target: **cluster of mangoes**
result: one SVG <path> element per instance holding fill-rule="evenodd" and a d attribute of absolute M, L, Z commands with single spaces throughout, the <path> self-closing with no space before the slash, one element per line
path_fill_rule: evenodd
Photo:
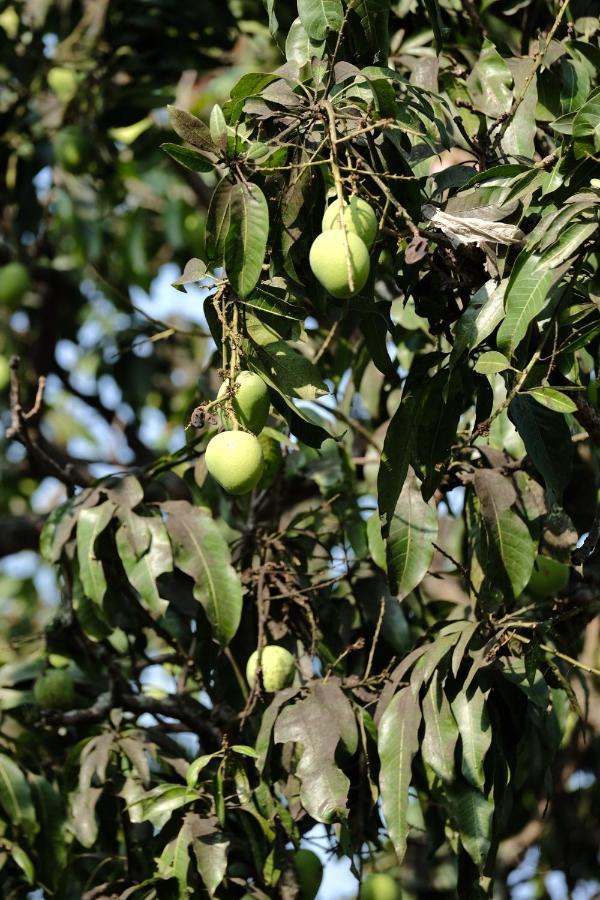
<path fill-rule="evenodd" d="M 270 441 L 258 437 L 265 426 L 268 417 L 270 405 L 268 389 L 259 375 L 249 371 L 240 371 L 231 388 L 229 379 L 222 384 L 217 396 L 217 401 L 221 401 L 221 421 L 225 429 L 210 440 L 206 449 L 205 460 L 208 471 L 225 490 L 234 495 L 244 494 L 252 490 L 260 482 L 265 466 L 265 451 L 270 450 Z M 227 410 L 227 402 L 231 403 L 234 422 Z"/>
<path fill-rule="evenodd" d="M 343 201 L 343 206 L 338 199 L 328 206 L 322 219 L 322 231 L 313 242 L 309 254 L 309 263 L 315 277 L 332 296 L 339 299 L 348 299 L 361 291 L 368 280 L 370 269 L 369 251 L 376 237 L 378 226 L 376 215 L 370 204 L 357 195 L 353 195 L 349 201 Z"/>

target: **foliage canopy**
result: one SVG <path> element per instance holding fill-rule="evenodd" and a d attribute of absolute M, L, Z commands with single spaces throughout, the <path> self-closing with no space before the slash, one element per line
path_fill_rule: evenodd
<path fill-rule="evenodd" d="M 0 538 L 3 620 L 0 629 L 0 881 L 4 897 L 88 898 L 299 897 L 296 848 L 317 823 L 360 882 L 373 871 L 391 873 L 407 898 L 507 896 L 509 877 L 529 847 L 538 855 L 530 877 L 542 892 L 545 871 L 561 869 L 569 887 L 598 878 L 600 722 L 598 700 L 599 366 L 600 32 L 597 3 L 430 0 L 236 0 L 198 3 L 6 2 L 0 15 L 0 159 L 2 206 L 0 242 L 1 379 L 8 402 Z M 307 261 L 328 203 L 354 196 L 368 203 L 378 220 L 366 284 L 337 300 L 315 278 Z M 271 413 L 259 438 L 265 468 L 252 492 L 231 496 L 207 473 L 204 452 L 223 424 L 237 426 L 241 397 L 220 385 L 242 370 L 257 374 L 268 388 Z M 294 682 L 269 694 L 259 660 L 267 644 L 285 648 L 294 658 Z M 289 684 L 288 656 L 278 654 L 282 670 L 269 684 Z M 249 687 L 243 673 L 257 650 L 257 676 Z M 351 249 L 343 213 L 340 234 L 345 254 Z"/>

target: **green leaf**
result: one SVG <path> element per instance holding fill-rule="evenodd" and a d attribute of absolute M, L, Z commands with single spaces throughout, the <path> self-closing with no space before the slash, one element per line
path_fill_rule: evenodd
<path fill-rule="evenodd" d="M 530 322 L 541 312 L 546 303 L 549 291 L 557 277 L 552 270 L 544 266 L 539 255 L 522 251 L 516 261 L 507 286 L 505 300 L 505 317 L 498 331 L 497 341 L 499 349 L 510 358 L 525 335 Z"/>
<path fill-rule="evenodd" d="M 452 782 L 454 778 L 455 766 L 454 753 L 459 734 L 457 725 L 439 679 L 437 670 L 433 676 L 430 686 L 422 702 L 422 709 L 425 726 L 424 736 L 421 745 L 421 753 L 423 760 L 435 773 L 441 780 L 447 783 Z"/>
<path fill-rule="evenodd" d="M 196 600 L 203 606 L 215 638 L 223 646 L 227 645 L 238 629 L 242 607 L 242 588 L 239 576 L 231 564 L 228 546 L 217 525 L 207 513 L 185 501 L 170 501 L 162 504 L 162 510 L 168 514 L 167 529 L 172 543 L 175 565 L 194 580 L 193 594 Z"/>
<path fill-rule="evenodd" d="M 511 481 L 496 471 L 483 469 L 476 472 L 474 482 L 490 544 L 493 548 L 504 580 L 508 582 L 515 597 L 519 597 L 531 577 L 535 556 L 535 547 L 526 524 L 510 507 L 516 499 L 516 493 Z M 493 571 L 487 571 L 487 576 L 493 578 Z"/>
<path fill-rule="evenodd" d="M 490 375 L 504 371 L 510 367 L 510 362 L 503 354 L 496 351 L 487 351 L 480 355 L 474 366 L 474 370 L 479 373 L 485 375 Z"/>
<path fill-rule="evenodd" d="M 171 143 L 164 143 L 159 146 L 164 151 L 176 161 L 185 167 L 195 172 L 204 173 L 208 173 L 214 171 L 214 163 L 201 153 L 194 149 Z"/>
<path fill-rule="evenodd" d="M 509 415 L 525 445 L 529 457 L 544 479 L 546 487 L 556 501 L 560 501 L 564 489 L 569 480 L 573 453 L 573 447 L 569 428 L 563 415 L 545 408 L 529 396 L 519 395 L 513 399 L 509 407 Z"/>
<path fill-rule="evenodd" d="M 427 356 L 415 359 L 403 388 L 400 402 L 388 426 L 381 455 L 377 486 L 379 510 L 384 522 L 384 534 L 391 521 L 397 502 L 403 488 L 412 456 L 421 412 L 421 399 L 427 385 L 427 372 L 432 364 L 431 356 Z"/>
<path fill-rule="evenodd" d="M 437 53 L 440 53 L 443 47 L 443 39 L 444 29 L 440 6 L 438 0 L 423 0 L 428 16 L 429 21 L 434 35 Z"/>
<path fill-rule="evenodd" d="M 175 810 L 197 801 L 199 795 L 196 791 L 180 785 L 165 783 L 157 786 L 146 793 L 132 804 L 132 808 L 137 809 L 141 821 L 149 821 L 157 829 L 162 829 L 170 819 Z"/>
<path fill-rule="evenodd" d="M 575 222 L 566 227 L 557 235 L 557 239 L 549 248 L 545 250 L 541 258 L 541 264 L 550 268 L 557 268 L 567 262 L 575 253 L 580 246 L 594 234 L 598 227 L 597 222 Z"/>
<path fill-rule="evenodd" d="M 504 295 L 507 282 L 503 281 L 499 284 L 490 279 L 471 298 L 469 304 L 457 323 L 455 328 L 454 343 L 450 359 L 451 367 L 455 364 L 465 351 L 469 351 L 480 345 L 494 330 L 502 320 L 504 313 Z"/>
<path fill-rule="evenodd" d="M 303 746 L 296 769 L 296 774 L 301 782 L 300 801 L 307 812 L 314 820 L 328 824 L 335 817 L 347 818 L 347 797 L 350 781 L 335 762 L 335 751 L 341 737 L 340 724 L 331 714 L 330 708 L 324 707 L 315 694 L 311 693 L 305 698 L 285 707 L 277 719 L 274 730 L 274 743 L 296 742 Z"/>
<path fill-rule="evenodd" d="M 286 59 L 290 62 L 294 62 L 301 66 L 303 66 L 314 58 L 320 59 L 323 53 L 324 45 L 324 41 L 316 41 L 311 39 L 308 35 L 299 17 L 292 22 L 286 38 L 285 49 Z"/>
<path fill-rule="evenodd" d="M 359 18 L 357 33 L 361 35 L 360 48 L 376 64 L 387 64 L 389 52 L 389 22 L 390 0 L 354 0 L 352 8 Z M 434 27 L 434 32 L 437 41 L 438 34 Z"/>
<path fill-rule="evenodd" d="M 10 823 L 17 828 L 21 828 L 27 837 L 32 840 L 39 828 L 33 803 L 30 787 L 23 773 L 17 764 L 9 757 L 4 754 L 0 754 L 0 803 Z"/>
<path fill-rule="evenodd" d="M 179 278 L 172 282 L 173 287 L 185 293 L 185 285 L 187 284 L 200 282 L 205 276 L 207 269 L 206 263 L 198 258 L 191 258 L 186 264 L 183 273 Z"/>
<path fill-rule="evenodd" d="M 437 536 L 438 528 L 436 508 L 424 501 L 413 472 L 405 482 L 393 515 L 387 542 L 387 561 L 392 591 L 400 599 L 406 597 L 421 581 L 427 572 L 433 557 L 433 543 Z"/>
<path fill-rule="evenodd" d="M 315 400 L 329 392 L 316 366 L 302 354 L 292 348 L 284 341 L 273 341 L 257 350 L 255 354 L 249 359 L 251 368 L 255 368 L 276 391 L 284 396 L 307 400 Z"/>
<path fill-rule="evenodd" d="M 448 370 L 440 369 L 428 382 L 423 396 L 420 401 L 420 411 L 415 457 L 420 472 L 425 476 L 421 488 L 424 500 L 431 498 L 443 476 L 444 470 L 449 460 L 452 445 L 455 441 L 460 415 L 463 410 L 467 391 L 463 381 L 461 370 L 455 369 L 449 374 Z"/>
<path fill-rule="evenodd" d="M 461 781 L 448 788 L 448 794 L 450 801 L 450 810 L 458 831 L 461 843 L 477 867 L 483 868 L 490 849 L 492 837 L 492 823 L 494 811 L 494 805 L 493 800 L 471 786 Z"/>
<path fill-rule="evenodd" d="M 412 760 L 419 747 L 418 733 L 421 720 L 421 709 L 409 686 L 395 694 L 382 717 L 379 728 L 378 743 L 378 751 L 381 765 L 379 780 L 383 813 L 389 834 L 400 864 L 404 857 L 409 827 L 407 819 Z"/>
<path fill-rule="evenodd" d="M 191 847 L 196 860 L 198 870 L 210 897 L 214 896 L 217 889 L 222 882 L 226 873 L 229 842 L 219 827 L 217 820 L 213 817 L 208 819 L 202 818 L 195 814 L 188 814 L 185 821 L 189 821 L 192 835 L 192 842 Z"/>
<path fill-rule="evenodd" d="M 451 704 L 451 709 L 458 727 L 461 739 L 461 770 L 463 775 L 470 784 L 483 792 L 485 782 L 484 761 L 491 744 L 492 733 L 486 705 L 486 697 L 479 687 L 475 686 L 469 692 L 461 690 Z"/>
<path fill-rule="evenodd" d="M 343 20 L 343 10 L 341 0 L 298 0 L 298 14 L 306 32 L 312 40 L 321 41 L 327 37 L 328 32 L 340 32 Z"/>
<path fill-rule="evenodd" d="M 306 312 L 304 308 L 291 302 L 285 290 L 274 285 L 262 282 L 243 302 L 245 306 L 267 314 L 281 317 L 296 321 L 305 318 Z"/>
<path fill-rule="evenodd" d="M 229 178 L 223 177 L 212 194 L 206 221 L 206 253 L 210 261 L 221 261 L 224 255 L 226 239 L 229 231 L 231 213 L 230 206 L 233 186 Z"/>
<path fill-rule="evenodd" d="M 572 413 L 577 411 L 577 406 L 567 395 L 556 389 L 548 387 L 531 388 L 526 393 L 545 407 L 559 413 Z"/>
<path fill-rule="evenodd" d="M 573 123 L 573 136 L 576 138 L 591 137 L 593 140 L 594 148 L 596 152 L 600 151 L 600 93 L 596 90 L 592 96 L 583 104 L 576 114 Z"/>
<path fill-rule="evenodd" d="M 186 773 L 186 782 L 189 788 L 195 787 L 200 773 L 213 759 L 220 754 L 214 753 L 202 755 L 194 760 L 190 764 Z"/>
<path fill-rule="evenodd" d="M 184 140 L 200 150 L 211 155 L 215 156 L 215 149 L 212 142 L 209 128 L 199 119 L 186 111 L 170 106 L 168 108 L 171 124 L 176 133 Z"/>
<path fill-rule="evenodd" d="M 19 867 L 23 871 L 26 880 L 29 885 L 33 885 L 35 882 L 35 870 L 32 861 L 25 851 L 18 845 L 12 844 L 10 848 L 11 858 Z"/>
<path fill-rule="evenodd" d="M 536 132 L 536 124 L 535 113 L 537 102 L 537 84 L 536 77 L 531 78 L 531 63 L 529 57 L 523 58 L 512 58 L 507 60 L 507 65 L 512 75 L 514 83 L 513 92 L 515 97 L 522 97 L 521 101 L 511 117 L 501 141 L 502 148 L 508 156 L 532 158 L 535 151 L 534 139 Z M 527 87 L 523 97 L 521 92 L 527 83 Z"/>
<path fill-rule="evenodd" d="M 97 539 L 109 524 L 115 512 L 115 505 L 108 500 L 98 506 L 82 510 L 79 515 L 77 523 L 77 550 L 81 579 L 85 593 L 95 604 L 101 605 L 106 591 L 107 585 L 102 562 L 95 557 L 95 544 Z"/>
<path fill-rule="evenodd" d="M 510 109 L 512 101 L 512 88 L 513 80 L 511 72 L 506 62 L 500 55 L 492 42 L 486 38 L 483 45 L 479 58 L 467 80 L 470 95 L 475 106 L 491 118 L 495 118 L 505 113 Z"/>
<path fill-rule="evenodd" d="M 231 90 L 230 94 L 231 100 L 241 100 L 251 96 L 255 96 L 259 94 L 270 84 L 280 79 L 276 73 L 252 72 L 246 72 Z"/>
<path fill-rule="evenodd" d="M 271 703 L 262 715 L 260 727 L 256 742 L 255 748 L 257 753 L 257 761 L 256 763 L 258 771 L 262 773 L 264 771 L 267 761 L 271 743 L 273 729 L 281 708 L 298 693 L 298 688 L 293 687 L 285 689 L 277 693 Z"/>
<path fill-rule="evenodd" d="M 381 533 L 381 524 L 378 512 L 374 511 L 367 520 L 366 527 L 369 552 L 374 563 L 386 572 L 387 570 L 386 545 Z"/>
<path fill-rule="evenodd" d="M 231 190 L 229 204 L 230 213 L 229 224 L 224 248 L 225 268 L 232 288 L 241 299 L 247 298 L 259 282 L 266 250 L 269 227 L 269 214 L 267 202 L 262 191 L 256 184 L 235 184 Z"/>
<path fill-rule="evenodd" d="M 171 547 L 166 529 L 162 520 L 157 517 L 143 517 L 131 512 L 121 518 L 121 524 L 116 533 L 116 541 L 117 549 L 128 579 L 147 606 L 150 613 L 154 618 L 160 618 L 166 610 L 168 603 L 160 597 L 157 580 L 160 575 L 173 570 L 173 561 Z"/>
<path fill-rule="evenodd" d="M 212 108 L 209 121 L 211 138 L 212 142 L 223 155 L 227 152 L 228 140 L 227 124 L 222 110 L 219 104 L 215 104 Z"/>

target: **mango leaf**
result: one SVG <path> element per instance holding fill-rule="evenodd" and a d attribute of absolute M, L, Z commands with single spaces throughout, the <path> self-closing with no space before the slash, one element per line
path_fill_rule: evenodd
<path fill-rule="evenodd" d="M 321 58 L 324 47 L 324 41 L 313 40 L 309 37 L 303 24 L 300 18 L 296 18 L 292 23 L 286 38 L 285 51 L 286 59 L 290 62 L 295 62 L 301 67 L 314 58 Z"/>
<path fill-rule="evenodd" d="M 566 263 L 575 253 L 580 246 L 594 234 L 598 227 L 597 222 L 575 222 L 567 226 L 559 233 L 555 242 L 544 251 L 541 259 L 542 265 L 552 268 L 556 268 Z"/>
<path fill-rule="evenodd" d="M 485 781 L 484 766 L 484 761 L 491 744 L 492 733 L 486 705 L 486 697 L 479 687 L 476 686 L 469 691 L 461 690 L 451 704 L 451 709 L 460 732 L 462 753 L 461 758 L 461 770 L 463 775 L 469 783 L 479 790 L 483 791 Z"/>
<path fill-rule="evenodd" d="M 170 819 L 173 812 L 181 807 L 194 802 L 198 799 L 198 794 L 195 790 L 179 785 L 163 782 L 134 801 L 132 806 L 141 821 L 149 821 L 157 829 L 162 829 Z"/>
<path fill-rule="evenodd" d="M 428 16 L 431 27 L 434 34 L 436 49 L 439 54 L 443 47 L 443 39 L 444 29 L 440 7 L 438 0 L 423 0 Z"/>
<path fill-rule="evenodd" d="M 450 359 L 452 368 L 465 351 L 472 350 L 483 342 L 494 330 L 501 321 L 504 315 L 504 295 L 506 287 L 506 280 L 498 284 L 493 280 L 489 280 L 471 298 L 469 304 L 458 321 L 455 327 L 454 343 Z"/>
<path fill-rule="evenodd" d="M 545 408 L 529 396 L 519 395 L 513 399 L 509 407 L 508 413 L 525 445 L 528 454 L 537 470 L 540 472 L 553 499 L 559 502 L 570 475 L 573 450 L 569 428 L 563 415 Z"/>
<path fill-rule="evenodd" d="M 535 547 L 526 524 L 510 507 L 516 499 L 516 494 L 511 481 L 494 470 L 478 470 L 475 475 L 474 483 L 490 543 L 494 549 L 505 580 L 507 580 L 515 597 L 520 595 L 528 582 L 532 572 L 535 556 Z"/>
<path fill-rule="evenodd" d="M 271 703 L 262 715 L 260 727 L 255 746 L 257 754 L 256 767 L 261 774 L 264 770 L 267 762 L 272 737 L 273 729 L 281 708 L 298 693 L 299 688 L 288 688 L 281 691 L 277 692 Z"/>
<path fill-rule="evenodd" d="M 272 316 L 277 316 L 296 321 L 305 318 L 306 312 L 303 307 L 290 301 L 288 294 L 282 287 L 262 282 L 243 302 L 244 306 Z"/>
<path fill-rule="evenodd" d="M 266 381 L 280 393 L 288 397 L 294 397 L 305 400 L 315 400 L 329 392 L 317 367 L 303 355 L 289 346 L 285 341 L 273 341 L 257 350 L 250 363 L 260 361 L 259 372 L 266 377 Z"/>
<path fill-rule="evenodd" d="M 184 110 L 169 106 L 168 108 L 171 124 L 176 133 L 184 140 L 198 149 L 215 157 L 215 148 L 212 142 L 209 128 L 201 120 Z"/>
<path fill-rule="evenodd" d="M 329 714 L 335 724 L 341 739 L 350 754 L 355 754 L 358 744 L 358 731 L 355 716 L 351 705 L 340 687 L 340 681 L 336 678 L 330 677 L 327 682 L 317 680 L 312 687 L 314 697 Z"/>
<path fill-rule="evenodd" d="M 429 381 L 420 403 L 421 410 L 415 452 L 416 460 L 421 471 L 425 475 L 421 488 L 422 496 L 426 501 L 434 494 L 449 460 L 451 447 L 455 440 L 460 415 L 463 409 L 466 390 L 460 370 L 455 369 L 449 374 L 447 369 L 441 369 Z"/>
<path fill-rule="evenodd" d="M 448 783 L 454 780 L 455 764 L 454 755 L 459 733 L 458 728 L 448 701 L 446 697 L 436 671 L 433 676 L 430 686 L 422 702 L 422 709 L 425 726 L 424 736 L 421 745 L 421 753 L 423 760 L 435 773 L 441 780 Z"/>
<path fill-rule="evenodd" d="M 189 827 L 184 823 L 175 837 L 165 845 L 161 854 L 156 863 L 156 871 L 159 878 L 167 880 L 174 878 L 178 885 L 178 900 L 186 900 L 190 897 L 188 886 L 188 872 L 190 861 L 189 850 L 192 837 Z"/>
<path fill-rule="evenodd" d="M 433 542 L 437 536 L 438 526 L 436 509 L 423 500 L 413 472 L 405 482 L 392 518 L 387 544 L 387 564 L 393 593 L 400 599 L 406 597 L 421 581 L 427 572 L 433 557 Z"/>
<path fill-rule="evenodd" d="M 383 813 L 388 831 L 399 863 L 402 862 L 405 853 L 409 825 L 407 820 L 412 760 L 419 747 L 418 733 L 421 720 L 421 711 L 419 705 L 410 688 L 406 687 L 397 693 L 390 702 L 381 719 L 378 738 L 378 750 L 381 766 L 379 780 Z"/>
<path fill-rule="evenodd" d="M 104 570 L 101 561 L 95 557 L 95 544 L 97 539 L 109 524 L 115 512 L 115 506 L 109 499 L 98 506 L 82 510 L 79 515 L 77 522 L 77 551 L 81 581 L 86 594 L 96 605 L 101 605 L 107 586 Z"/>
<path fill-rule="evenodd" d="M 474 370 L 479 373 L 485 375 L 490 375 L 498 373 L 510 368 L 510 362 L 503 354 L 496 351 L 487 351 L 480 355 L 474 366 Z"/>
<path fill-rule="evenodd" d="M 450 812 L 459 833 L 459 838 L 465 849 L 475 864 L 481 869 L 485 863 L 490 849 L 492 836 L 492 823 L 494 811 L 494 804 L 492 799 L 463 781 L 459 781 L 447 789 L 450 802 Z"/>
<path fill-rule="evenodd" d="M 361 49 L 377 64 L 387 64 L 389 52 L 389 18 L 390 0 L 355 0 L 352 7 L 359 19 L 356 31 L 361 37 Z M 434 33 L 438 38 L 438 33 L 434 24 Z"/>
<path fill-rule="evenodd" d="M 217 819 L 213 817 L 204 820 L 194 813 L 189 813 L 184 820 L 184 825 L 188 823 L 191 830 L 192 838 L 191 848 L 196 860 L 197 867 L 210 897 L 213 897 L 217 889 L 222 882 L 226 872 L 229 843 L 219 826 Z"/>
<path fill-rule="evenodd" d="M 312 40 L 321 41 L 327 37 L 328 32 L 339 32 L 343 19 L 343 10 L 341 0 L 298 0 L 298 15 L 308 35 Z"/>
<path fill-rule="evenodd" d="M 177 162 L 194 172 L 207 173 L 214 171 L 214 163 L 207 157 L 195 149 L 167 142 L 160 145 L 161 149 L 165 152 Z"/>
<path fill-rule="evenodd" d="M 11 758 L 4 754 L 0 754 L 0 803 L 9 821 L 17 828 L 21 828 L 27 837 L 32 840 L 39 828 L 31 793 L 30 787 L 23 773 L 19 767 Z"/>
<path fill-rule="evenodd" d="M 302 754 L 296 769 L 296 773 L 301 782 L 300 798 L 304 808 L 314 820 L 327 824 L 335 817 L 347 818 L 346 802 L 350 781 L 335 762 L 335 751 L 341 737 L 339 724 L 323 706 L 315 694 L 310 693 L 307 697 L 285 707 L 277 719 L 274 730 L 274 742 L 279 743 L 293 741 L 302 745 Z"/>
<path fill-rule="evenodd" d="M 16 844 L 12 844 L 10 847 L 11 858 L 19 867 L 22 871 L 28 884 L 32 886 L 35 882 L 35 870 L 32 862 L 30 858 L 23 848 Z"/>
<path fill-rule="evenodd" d="M 130 512 L 121 518 L 121 524 L 116 533 L 117 549 L 128 579 L 147 606 L 150 613 L 154 618 L 160 618 L 164 613 L 168 605 L 167 601 L 161 598 L 157 584 L 157 577 L 173 570 L 173 561 L 171 547 L 165 525 L 159 517 L 143 517 Z"/>
<path fill-rule="evenodd" d="M 573 137 L 580 138 L 588 137 L 592 138 L 595 151 L 600 151 L 600 93 L 597 89 L 590 98 L 580 107 L 575 116 L 573 123 Z"/>
<path fill-rule="evenodd" d="M 53 886 L 58 880 L 67 860 L 67 836 L 65 830 L 65 819 L 66 815 L 63 799 L 59 791 L 42 776 L 30 775 L 30 781 L 40 832 L 43 836 L 43 840 L 38 842 L 39 850 L 36 863 L 39 870 L 40 879 Z"/>
<path fill-rule="evenodd" d="M 226 240 L 230 226 L 231 212 L 230 208 L 233 185 L 228 178 L 223 177 L 212 194 L 206 221 L 206 235 L 205 239 L 206 251 L 209 261 L 219 261 L 223 259 Z"/>
<path fill-rule="evenodd" d="M 541 312 L 546 303 L 549 291 L 558 276 L 554 271 L 544 266 L 539 255 L 522 251 L 516 261 L 507 286 L 505 300 L 505 317 L 498 331 L 497 340 L 499 350 L 510 358 L 525 335 L 530 322 Z"/>
<path fill-rule="evenodd" d="M 512 90 L 513 78 L 510 70 L 506 62 L 500 55 L 492 42 L 486 38 L 483 45 L 479 58 L 467 80 L 470 95 L 475 106 L 491 118 L 495 118 L 507 112 L 510 108 L 512 101 Z"/>
<path fill-rule="evenodd" d="M 229 225 L 224 246 L 225 268 L 232 288 L 241 299 L 248 297 L 259 281 L 266 250 L 269 227 L 269 214 L 267 202 L 262 191 L 258 185 L 245 183 L 234 185 L 230 192 L 229 207 L 230 212 Z"/>
<path fill-rule="evenodd" d="M 222 110 L 219 104 L 214 104 L 211 111 L 209 121 L 210 133 L 212 142 L 215 146 L 222 154 L 226 154 L 228 142 L 227 124 Z"/>
<path fill-rule="evenodd" d="M 168 514 L 167 529 L 171 540 L 175 565 L 194 580 L 193 596 L 203 607 L 216 639 L 224 647 L 235 635 L 239 625 L 242 607 L 242 589 L 238 574 L 231 565 L 229 548 L 218 527 L 209 515 L 185 501 L 169 501 L 160 507 Z"/>
<path fill-rule="evenodd" d="M 540 404 L 549 409 L 559 413 L 572 413 L 577 411 L 577 406 L 567 395 L 556 389 L 548 387 L 541 387 L 528 390 L 527 394 L 532 397 Z"/>
<path fill-rule="evenodd" d="M 205 276 L 207 269 L 206 263 L 198 258 L 191 258 L 186 264 L 183 272 L 181 276 L 172 282 L 171 286 L 185 293 L 185 285 L 187 284 L 200 282 Z"/>
<path fill-rule="evenodd" d="M 532 158 L 534 154 L 534 140 L 536 129 L 535 113 L 537 102 L 537 82 L 535 77 L 531 78 L 531 64 L 529 58 L 510 58 L 506 63 L 512 75 L 514 83 L 514 96 L 520 96 L 528 78 L 529 82 L 523 98 L 511 117 L 501 141 L 502 148 L 508 156 Z"/>
<path fill-rule="evenodd" d="M 102 793 L 104 783 L 106 779 L 106 770 L 113 748 L 114 738 L 112 734 L 103 734 L 92 738 L 86 743 L 81 753 L 77 789 L 69 796 L 69 825 L 78 841 L 85 847 L 90 847 L 95 843 L 98 833 L 98 825 L 95 814 L 96 805 Z M 92 780 L 102 786 L 92 786 Z"/>
<path fill-rule="evenodd" d="M 414 361 L 404 386 L 399 405 L 391 419 L 387 430 L 381 455 L 377 486 L 379 512 L 383 519 L 383 530 L 385 534 L 389 527 L 397 503 L 405 482 L 417 435 L 417 430 L 422 409 L 420 402 L 427 385 L 426 372 L 432 364 L 432 357 L 428 355 Z"/>

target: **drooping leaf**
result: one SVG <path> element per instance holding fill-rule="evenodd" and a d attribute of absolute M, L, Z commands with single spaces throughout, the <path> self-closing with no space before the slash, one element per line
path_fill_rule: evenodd
<path fill-rule="evenodd" d="M 97 803 L 102 793 L 106 777 L 106 770 L 113 748 L 114 737 L 110 732 L 91 738 L 84 747 L 81 753 L 77 789 L 69 796 L 69 824 L 78 841 L 85 847 L 91 847 L 97 839 L 98 831 L 98 824 L 95 812 Z M 93 786 L 93 781 L 100 786 Z"/>
<path fill-rule="evenodd" d="M 194 580 L 193 594 L 195 598 L 203 607 L 213 631 L 215 639 L 224 647 L 236 633 L 240 621 L 242 606 L 242 589 L 238 574 L 231 565 L 229 549 L 218 527 L 208 514 L 184 501 L 169 501 L 161 506 L 168 515 L 167 528 L 171 540 L 175 565 Z"/>
<path fill-rule="evenodd" d="M 565 486 L 568 482 L 570 475 L 573 450 L 569 428 L 563 415 L 546 408 L 529 396 L 519 395 L 513 399 L 508 410 L 509 415 L 525 445 L 527 452 L 533 463 L 544 479 L 546 486 L 555 500 L 560 501 Z"/>
<path fill-rule="evenodd" d="M 77 551 L 81 580 L 87 596 L 97 605 L 101 605 L 107 588 L 106 579 L 102 563 L 95 555 L 96 540 L 109 524 L 115 512 L 115 506 L 110 500 L 106 500 L 98 506 L 82 510 L 79 514 L 77 522 Z"/>
<path fill-rule="evenodd" d="M 490 850 L 492 838 L 492 827 L 494 811 L 494 803 L 492 799 L 463 781 L 459 781 L 447 790 L 450 801 L 450 811 L 459 833 L 460 841 L 476 866 L 482 869 L 485 863 Z"/>
<path fill-rule="evenodd" d="M 432 560 L 434 551 L 433 542 L 437 536 L 438 524 L 435 507 L 424 501 L 413 472 L 407 479 L 400 495 L 392 519 L 387 544 L 387 564 L 394 594 L 400 599 L 408 595 L 421 581 L 427 572 Z"/>
<path fill-rule="evenodd" d="M 382 717 L 379 728 L 378 749 L 381 764 L 380 777 L 380 785 L 382 808 L 388 830 L 399 864 L 405 855 L 409 826 L 408 819 L 409 788 L 412 776 L 411 768 L 413 758 L 418 749 L 418 733 L 421 720 L 421 711 L 417 700 L 409 687 L 405 687 L 394 696 Z"/>
<path fill-rule="evenodd" d="M 482 792 L 485 782 L 484 761 L 491 744 L 492 734 L 486 703 L 486 697 L 479 687 L 475 686 L 468 692 L 462 689 L 451 703 L 451 709 L 458 727 L 461 739 L 461 770 L 463 775 L 469 783 Z"/>
<path fill-rule="evenodd" d="M 233 183 L 225 176 L 219 183 L 212 194 L 206 221 L 206 251 L 209 261 L 221 261 L 224 256 L 226 240 L 229 230 L 231 215 L 231 200 L 233 188 Z"/>
<path fill-rule="evenodd" d="M 255 183 L 235 184 L 230 192 L 229 205 L 230 214 L 228 231 L 225 239 L 224 250 L 225 267 L 231 286 L 238 296 L 243 299 L 249 296 L 258 283 L 265 257 L 269 227 L 269 212 L 267 202 L 261 189 Z"/>
<path fill-rule="evenodd" d="M 227 867 L 227 858 L 229 846 L 229 842 L 219 826 L 218 822 L 214 817 L 203 819 L 193 813 L 189 813 L 184 822 L 189 822 L 192 836 L 191 848 L 196 860 L 197 867 L 210 897 L 213 897 L 217 889 L 224 879 Z"/>
<path fill-rule="evenodd" d="M 0 756 L 0 805 L 6 814 L 7 820 L 17 828 L 21 828 L 27 837 L 32 840 L 39 827 L 29 785 L 23 773 L 17 764 L 3 752 Z"/>
<path fill-rule="evenodd" d="M 455 767 L 454 755 L 459 733 L 457 725 L 439 679 L 436 671 L 433 677 L 429 688 L 422 702 L 422 709 L 425 726 L 424 736 L 421 745 L 421 752 L 423 760 L 443 782 L 453 782 Z"/>
<path fill-rule="evenodd" d="M 157 517 L 141 517 L 130 511 L 126 516 L 121 516 L 121 523 L 116 533 L 117 550 L 129 580 L 147 606 L 151 616 L 158 618 L 165 613 L 168 603 L 160 596 L 157 579 L 160 575 L 173 570 L 173 561 L 171 547 L 166 529 L 162 520 Z"/>
<path fill-rule="evenodd" d="M 516 494 L 511 482 L 498 472 L 487 470 L 480 470 L 476 473 L 474 481 L 489 539 L 495 550 L 504 574 L 509 583 L 515 597 L 520 596 L 532 573 L 535 556 L 535 547 L 526 524 L 510 507 L 516 498 Z"/>
<path fill-rule="evenodd" d="M 302 783 L 300 795 L 302 804 L 310 816 L 319 822 L 328 823 L 335 817 L 345 818 L 347 814 L 346 804 L 350 781 L 338 766 L 335 759 L 335 750 L 342 736 L 337 722 L 331 716 L 327 708 L 322 705 L 315 694 L 311 693 L 305 698 L 285 707 L 278 717 L 274 729 L 274 739 L 277 744 L 293 741 L 302 745 L 302 753 L 295 772 Z"/>

